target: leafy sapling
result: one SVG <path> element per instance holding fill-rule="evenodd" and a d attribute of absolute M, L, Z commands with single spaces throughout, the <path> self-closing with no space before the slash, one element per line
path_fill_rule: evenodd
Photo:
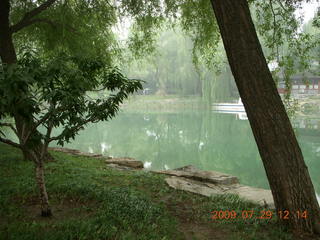
<path fill-rule="evenodd" d="M 89 123 L 95 123 L 101 121 L 107 121 L 115 117 L 122 102 L 131 94 L 142 88 L 142 81 L 133 79 L 129 79 L 122 74 L 118 68 L 107 65 L 103 58 L 72 56 L 62 52 L 51 58 L 37 57 L 32 51 L 22 55 L 17 63 L 9 66 L 0 65 L 0 127 L 9 127 L 17 135 L 19 142 L 17 143 L 9 139 L 0 131 L 0 141 L 20 149 L 28 154 L 29 159 L 35 163 L 36 173 L 36 180 L 40 191 L 41 211 L 41 216 L 52 216 L 44 179 L 44 164 L 49 143 L 55 140 L 61 146 L 72 139 Z M 96 91 L 103 92 L 106 97 L 98 98 L 89 97 Z M 57 127 L 64 129 L 58 134 L 52 137 L 52 130 Z M 15 125 L 3 120 L 8 118 L 15 119 Z M 18 121 L 17 116 L 24 118 L 23 121 Z"/>

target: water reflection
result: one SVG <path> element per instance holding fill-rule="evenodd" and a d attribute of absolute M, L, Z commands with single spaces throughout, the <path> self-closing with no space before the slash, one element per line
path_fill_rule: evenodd
<path fill-rule="evenodd" d="M 94 152 L 92 146 L 91 148 L 89 145 L 88 150 L 89 153 L 93 153 Z"/>
<path fill-rule="evenodd" d="M 101 154 L 105 154 L 104 153 L 109 151 L 111 149 L 112 145 L 110 145 L 104 142 L 102 142 L 100 143 L 101 149 Z"/>
<path fill-rule="evenodd" d="M 213 110 L 213 112 L 218 113 L 224 114 L 228 114 L 235 115 L 236 119 L 239 120 L 248 120 L 248 119 L 247 115 L 245 111 L 225 111 L 217 110 Z"/>
<path fill-rule="evenodd" d="M 103 122 L 91 125 L 78 136 L 75 141 L 65 146 L 85 151 L 115 156 L 129 156 L 142 160 L 147 168 L 158 170 L 163 169 L 171 169 L 191 164 L 203 170 L 214 170 L 231 174 L 238 176 L 242 184 L 265 188 L 269 188 L 264 169 L 248 122 L 244 116 L 207 112 L 193 112 L 189 113 L 174 113 L 144 114 L 122 113 L 110 122 Z M 320 193 L 320 180 L 318 172 L 320 167 L 320 125 L 320 119 L 295 118 L 292 123 L 296 128 L 296 133 L 314 184 L 316 191 Z"/>
<path fill-rule="evenodd" d="M 148 169 L 151 168 L 152 162 L 150 162 L 146 161 L 145 163 L 144 161 L 144 168 Z"/>

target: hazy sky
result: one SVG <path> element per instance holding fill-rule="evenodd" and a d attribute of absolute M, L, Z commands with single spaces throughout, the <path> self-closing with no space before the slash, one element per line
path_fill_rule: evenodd
<path fill-rule="evenodd" d="M 317 9 L 320 5 L 319 1 L 318 3 L 314 0 L 308 3 L 304 3 L 301 10 L 297 10 L 296 14 L 299 16 L 304 16 L 304 23 L 308 22 L 314 15 L 317 10 Z"/>

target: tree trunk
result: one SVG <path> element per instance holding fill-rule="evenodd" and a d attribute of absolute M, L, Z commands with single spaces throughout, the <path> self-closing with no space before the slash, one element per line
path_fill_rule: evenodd
<path fill-rule="evenodd" d="M 22 150 L 23 157 L 25 161 L 29 161 L 30 159 L 30 162 L 33 158 L 30 154 L 29 150 Z M 54 159 L 51 154 L 47 151 L 44 154 L 44 160 L 42 161 L 47 162 L 54 161 Z M 40 155 L 40 150 L 39 150 L 33 150 L 37 152 L 37 155 Z M 42 142 L 39 147 L 39 149 L 43 148 L 42 147 Z"/>
<path fill-rule="evenodd" d="M 17 58 L 16 53 L 13 42 L 12 34 L 10 30 L 9 16 L 10 8 L 10 4 L 9 0 L 1 0 L 0 3 L 0 56 L 2 63 L 9 65 L 13 64 L 17 62 Z M 15 123 L 19 139 L 21 144 L 21 140 L 24 136 L 31 128 L 33 123 L 28 123 L 17 113 L 15 117 Z M 23 155 L 25 160 L 32 158 L 27 151 L 23 151 Z M 45 156 L 45 160 L 53 160 L 53 157 L 46 151 Z M 41 143 L 40 146 L 41 149 Z"/>
<path fill-rule="evenodd" d="M 0 54 L 2 62 L 8 64 L 12 64 L 16 62 L 17 58 L 16 59 L 16 54 L 13 43 L 12 38 L 12 34 L 10 30 L 9 16 L 10 10 L 10 4 L 9 0 L 1 0 L 0 3 Z"/>
<path fill-rule="evenodd" d="M 41 207 L 41 216 L 45 217 L 49 217 L 52 216 L 52 213 L 49 205 L 48 196 L 46 189 L 44 177 L 44 162 L 42 157 L 41 156 L 37 156 L 38 154 L 34 152 L 30 152 L 30 156 L 32 156 L 35 164 L 36 174 L 36 180 L 39 190 L 40 201 Z"/>
<path fill-rule="evenodd" d="M 32 129 L 34 123 L 32 122 L 27 121 L 18 114 L 17 113 L 15 117 L 14 118 L 17 131 L 17 136 L 19 140 L 19 142 L 22 147 L 22 151 L 24 159 L 25 160 L 33 160 L 33 156 L 29 153 L 31 149 L 35 152 L 40 156 L 43 146 L 42 142 L 40 140 L 36 146 L 33 145 L 35 144 L 29 144 L 30 137 L 26 140 L 28 134 L 41 134 L 36 130 L 35 129 L 33 133 L 29 133 L 33 130 Z M 53 161 L 54 159 L 51 155 L 46 149 L 44 155 L 44 160 L 47 161 Z"/>
<path fill-rule="evenodd" d="M 303 232 L 314 233 L 320 233 L 320 211 L 313 186 L 299 146 L 290 122 L 285 110 L 262 51 L 251 17 L 249 8 L 246 0 L 211 0 L 214 11 L 220 30 L 230 66 L 247 113 L 248 117 L 267 175 L 277 211 L 289 213 L 288 219 L 284 219 L 284 215 L 281 213 L 279 220 L 284 224 L 288 225 L 292 229 Z M 307 211 L 307 217 L 303 219 L 300 213 Z"/>
<path fill-rule="evenodd" d="M 33 160 L 36 165 L 36 180 L 39 187 L 40 192 L 41 208 L 41 216 L 52 216 L 51 211 L 49 207 L 48 200 L 48 196 L 46 190 L 44 179 L 44 159 L 52 160 L 53 159 L 46 149 L 42 157 L 41 153 L 42 145 L 41 140 L 37 146 L 28 146 L 28 141 L 24 141 L 26 134 L 31 130 L 34 125 L 34 122 L 28 121 L 22 117 L 19 113 L 16 113 L 14 117 L 18 136 L 20 143 L 22 147 L 22 151 L 25 159 Z M 10 12 L 10 0 L 0 0 L 0 56 L 2 63 L 9 65 L 13 64 L 17 62 L 17 58 L 16 53 L 13 42 L 12 33 L 10 30 L 9 14 Z M 39 134 L 36 129 L 34 134 Z"/>
<path fill-rule="evenodd" d="M 44 173 L 44 162 L 46 157 L 47 149 L 47 145 L 40 144 L 42 145 L 37 144 L 36 146 L 28 146 L 26 145 L 22 146 L 22 151 L 27 154 L 29 160 L 33 161 L 35 165 L 35 179 L 38 186 L 39 192 L 39 196 L 41 211 L 41 216 L 45 217 L 49 217 L 52 216 L 52 213 L 49 205 L 48 196 L 45 184 Z"/>

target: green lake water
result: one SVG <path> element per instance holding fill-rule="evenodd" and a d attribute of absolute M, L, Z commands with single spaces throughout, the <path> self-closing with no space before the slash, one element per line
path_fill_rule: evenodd
<path fill-rule="evenodd" d="M 157 170 L 164 169 L 172 169 L 192 164 L 203 170 L 213 170 L 238 176 L 242 184 L 269 189 L 269 186 L 259 153 L 248 121 L 242 115 L 194 111 L 192 112 L 168 113 L 135 113 L 121 112 L 116 118 L 109 122 L 102 122 L 90 125 L 78 135 L 72 143 L 64 145 L 65 147 L 78 149 L 85 152 L 100 153 L 108 156 L 121 157 L 126 156 L 135 158 L 144 162 L 146 168 Z M 320 193 L 320 115 L 319 119 L 297 118 L 292 121 L 294 127 L 315 187 L 316 192 Z"/>

